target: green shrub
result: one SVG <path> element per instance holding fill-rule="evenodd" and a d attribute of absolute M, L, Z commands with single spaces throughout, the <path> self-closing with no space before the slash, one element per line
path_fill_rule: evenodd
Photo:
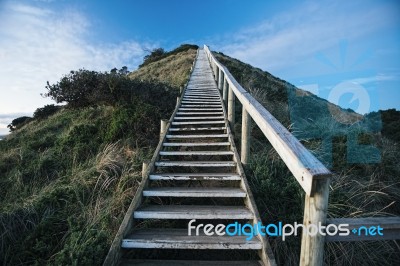
<path fill-rule="evenodd" d="M 22 127 L 26 124 L 32 120 L 32 118 L 27 116 L 23 116 L 12 120 L 12 122 L 6 127 L 10 129 L 10 132 L 14 131 Z"/>
<path fill-rule="evenodd" d="M 41 108 L 37 108 L 33 115 L 33 118 L 36 119 L 42 119 L 46 118 L 51 115 L 52 115 L 58 111 L 59 109 L 60 111 L 61 106 L 56 106 L 53 104 L 49 105 L 45 105 L 45 106 Z"/>

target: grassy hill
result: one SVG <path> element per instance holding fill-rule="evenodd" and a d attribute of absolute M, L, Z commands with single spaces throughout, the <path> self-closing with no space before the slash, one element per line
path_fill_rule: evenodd
<path fill-rule="evenodd" d="M 31 119 L 0 142 L 0 260 L 2 265 L 100 265 L 108 251 L 111 242 L 134 195 L 141 178 L 141 166 L 143 161 L 150 159 L 159 140 L 159 121 L 163 118 L 169 118 L 175 106 L 179 88 L 188 80 L 188 74 L 196 52 L 189 49 L 170 56 L 181 63 L 175 67 L 180 74 L 167 70 L 169 66 L 156 67 L 160 71 L 164 71 L 164 77 L 168 80 L 175 80 L 173 85 L 165 83 L 135 80 L 129 83 L 130 91 L 125 97 L 116 101 L 111 97 L 99 96 L 99 104 L 85 102 L 82 107 L 69 104 L 48 117 Z M 74 82 L 81 82 L 84 77 L 94 73 L 80 72 L 80 76 L 74 75 L 70 76 Z M 140 72 L 144 73 L 154 67 L 155 63 L 141 67 Z M 121 79 L 124 86 L 128 85 L 125 80 Z M 167 56 L 163 61 L 171 59 Z"/>
<path fill-rule="evenodd" d="M 218 60 L 227 67 L 234 77 L 246 89 L 261 103 L 330 169 L 334 174 L 331 183 L 328 217 L 400 216 L 400 167 L 398 135 L 400 129 L 399 118 L 400 112 L 393 110 L 374 112 L 365 116 L 343 109 L 270 74 L 221 53 L 214 53 Z M 265 223 L 276 223 L 280 221 L 284 223 L 302 222 L 304 193 L 275 151 L 258 129 L 253 125 L 250 166 L 245 170 L 261 216 Z M 328 243 L 325 250 L 325 262 L 330 265 L 362 265 L 366 263 L 385 265 L 392 265 L 400 263 L 400 249 L 397 241 L 380 241 L 376 242 Z M 300 238 L 291 238 L 283 242 L 279 239 L 272 239 L 272 245 L 278 264 L 285 265 L 299 265 Z M 240 144 L 241 112 L 241 104 L 236 100 L 236 141 Z"/>
<path fill-rule="evenodd" d="M 42 265 L 97 265 L 101 263 L 141 180 L 141 163 L 150 158 L 158 141 L 159 122 L 160 118 L 169 118 L 175 105 L 180 86 L 185 85 L 196 51 L 195 46 L 185 45 L 170 52 L 152 53 L 139 69 L 129 74 L 130 80 L 115 74 L 100 75 L 90 72 L 80 71 L 69 74 L 57 84 L 47 88 L 56 100 L 65 99 L 71 102 L 51 114 L 38 116 L 19 126 L 0 143 L 0 261 L 7 265 L 37 264 Z M 397 112 L 372 114 L 367 118 L 348 110 L 344 110 L 263 71 L 224 55 L 216 53 L 219 60 L 228 67 L 237 80 L 247 89 L 309 148 L 335 172 L 332 183 L 329 216 L 336 217 L 356 217 L 376 215 L 399 215 L 399 189 L 400 163 L 396 131 L 398 127 Z M 253 129 L 251 164 L 246 170 L 263 222 L 301 222 L 303 210 L 303 192 L 286 167 L 259 130 Z M 356 265 L 362 258 L 371 262 L 390 265 L 398 262 L 398 245 L 394 242 L 387 242 L 363 244 L 345 243 L 327 246 L 326 260 L 328 264 Z M 284 242 L 278 239 L 271 240 L 279 264 L 298 265 L 299 238 L 291 238 Z M 357 143 L 378 148 L 380 152 L 380 161 L 365 163 L 369 156 L 362 157 L 360 162 L 349 162 L 347 151 L 349 141 L 356 132 Z M 85 84 L 94 83 L 96 87 L 106 84 L 102 93 L 85 87 L 84 100 L 76 96 L 73 86 L 76 82 L 78 90 Z M 238 102 L 236 130 L 240 127 L 240 106 Z M 69 88 L 60 95 L 58 90 L 65 83 L 70 84 Z M 382 117 L 389 121 L 382 124 Z M 235 138 L 240 138 L 239 129 Z"/>

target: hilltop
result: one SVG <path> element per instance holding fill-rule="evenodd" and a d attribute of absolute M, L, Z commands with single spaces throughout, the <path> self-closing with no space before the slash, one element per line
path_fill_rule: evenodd
<path fill-rule="evenodd" d="M 57 101 L 67 101 L 67 106 L 40 108 L 34 117 L 16 126 L 15 130 L 0 143 L 0 229 L 1 233 L 0 261 L 13 265 L 25 264 L 100 265 L 141 180 L 141 163 L 151 157 L 159 138 L 159 120 L 170 117 L 181 87 L 186 83 L 198 46 L 183 45 L 169 52 L 156 48 L 138 69 L 126 75 L 124 69 L 103 73 L 81 70 L 71 72 L 56 84 L 47 84 L 47 95 Z M 345 110 L 268 73 L 220 53 L 214 53 L 240 83 L 309 148 L 335 172 L 332 183 L 329 216 L 338 217 L 381 215 L 398 215 L 400 163 L 398 147 L 398 111 L 379 112 L 364 116 Z M 253 130 L 251 163 L 246 172 L 261 215 L 264 222 L 288 222 L 301 221 L 303 193 L 286 167 L 259 131 Z M 373 263 L 385 258 L 388 264 L 396 262 L 395 254 L 398 250 L 393 242 L 382 242 L 377 255 L 376 244 L 360 246 L 351 243 L 338 246 L 344 250 L 360 256 L 339 255 L 337 247 L 328 246 L 327 263 L 354 264 L 360 258 L 367 258 Z M 298 265 L 298 239 L 284 242 L 272 238 L 272 244 L 279 264 Z M 366 163 L 370 156 L 360 157 L 358 162 L 352 162 L 347 152 L 348 142 L 355 133 L 357 143 L 374 147 L 380 150 L 380 160 Z M 235 128 L 239 128 L 241 108 L 239 102 L 236 106 L 237 118 Z"/>

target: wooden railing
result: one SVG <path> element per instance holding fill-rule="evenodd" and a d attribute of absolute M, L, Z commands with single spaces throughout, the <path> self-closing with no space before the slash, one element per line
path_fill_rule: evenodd
<path fill-rule="evenodd" d="M 339 218 L 327 220 L 327 213 L 331 172 L 314 156 L 269 112 L 256 100 L 236 81 L 227 68 L 217 60 L 206 45 L 203 45 L 212 68 L 217 85 L 221 92 L 223 99 L 228 111 L 228 118 L 231 128 L 235 123 L 235 96 L 242 104 L 241 161 L 245 166 L 249 161 L 251 126 L 251 118 L 256 123 L 284 162 L 305 192 L 304 214 L 303 225 L 307 226 L 311 224 L 318 225 L 324 225 L 344 223 L 349 224 L 350 230 L 362 225 L 366 227 L 379 225 L 385 229 L 385 237 L 378 236 L 358 237 L 351 236 L 345 237 L 339 236 L 335 237 L 329 236 L 325 239 L 325 235 L 319 234 L 312 236 L 302 233 L 300 261 L 300 265 L 323 265 L 324 243 L 334 241 L 351 241 L 374 240 L 400 239 L 400 217 Z"/>
<path fill-rule="evenodd" d="M 205 44 L 204 48 L 208 57 L 216 79 L 218 87 L 222 92 L 224 103 L 227 99 L 228 120 L 231 125 L 235 124 L 234 105 L 236 96 L 242 105 L 242 127 L 241 150 L 241 160 L 243 164 L 247 164 L 249 158 L 251 127 L 251 118 L 253 119 L 282 159 L 306 193 L 305 199 L 304 216 L 303 224 L 306 226 L 310 224 L 326 223 L 327 211 L 329 192 L 329 184 L 331 172 L 308 150 L 269 112 L 256 100 L 236 81 L 227 68 L 219 62 Z M 301 265 L 322 265 L 325 239 L 323 235 L 319 234 L 312 236 L 303 233 L 302 239 L 301 256 Z"/>

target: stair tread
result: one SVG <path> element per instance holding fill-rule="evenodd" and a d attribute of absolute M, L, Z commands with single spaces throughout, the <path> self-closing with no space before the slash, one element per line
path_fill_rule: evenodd
<path fill-rule="evenodd" d="M 219 101 L 194 101 L 182 100 L 182 104 L 202 104 L 213 105 L 217 105 L 215 106 L 221 105 L 221 102 Z"/>
<path fill-rule="evenodd" d="M 216 94 L 212 95 L 207 95 L 203 96 L 199 95 L 185 94 L 183 97 L 183 99 L 196 100 L 204 100 L 202 99 L 209 100 L 215 100 L 220 101 L 220 97 Z"/>
<path fill-rule="evenodd" d="M 237 197 L 242 198 L 246 197 L 246 192 L 239 188 L 215 187 L 155 187 L 151 188 L 146 188 L 143 192 L 143 196 L 164 196 L 169 197 L 167 196 L 174 197 Z"/>
<path fill-rule="evenodd" d="M 177 139 L 188 138 L 225 138 L 229 136 L 228 134 L 200 134 L 202 135 L 196 134 L 197 135 L 193 134 L 189 135 L 166 135 L 167 138 L 173 138 Z"/>
<path fill-rule="evenodd" d="M 160 151 L 159 155 L 232 155 L 235 154 L 231 151 Z"/>
<path fill-rule="evenodd" d="M 184 166 L 189 167 L 187 166 L 200 167 L 225 167 L 236 166 L 236 162 L 232 161 L 159 161 L 155 162 L 156 167 L 157 166 Z"/>
<path fill-rule="evenodd" d="M 222 109 L 222 105 L 220 104 L 216 105 L 202 104 L 192 104 L 190 105 L 186 104 L 182 104 L 181 107 L 182 108 L 198 107 L 208 107 L 212 108 L 221 107 Z"/>
<path fill-rule="evenodd" d="M 149 205 L 140 207 L 134 212 L 134 218 L 143 219 L 150 218 L 157 219 L 253 219 L 253 214 L 250 210 L 243 206 L 218 206 L 196 205 Z"/>
<path fill-rule="evenodd" d="M 179 142 L 175 143 L 170 142 L 172 143 L 163 143 L 163 146 L 229 146 L 230 144 L 230 142 L 200 142 L 182 143 L 184 142 L 178 143 Z"/>
<path fill-rule="evenodd" d="M 172 122 L 172 125 L 181 125 L 198 124 L 223 124 L 226 122 L 223 120 L 221 121 L 195 121 L 179 122 Z"/>
<path fill-rule="evenodd" d="M 223 114 L 222 110 L 221 112 L 177 112 L 176 115 L 223 115 Z"/>
<path fill-rule="evenodd" d="M 213 261 L 201 260 L 203 261 L 197 260 L 158 260 L 142 259 L 144 260 L 138 259 L 123 259 L 120 264 L 120 266 L 140 265 L 147 266 L 189 266 L 198 265 L 203 266 L 201 265 L 208 266 L 228 266 L 232 265 L 245 266 L 257 266 L 264 265 L 259 261 L 254 260 L 250 261 L 248 260 L 236 261 Z"/>
<path fill-rule="evenodd" d="M 161 174 L 150 174 L 149 176 L 150 180 L 190 180 L 194 179 L 194 180 L 198 179 L 203 180 L 241 180 L 241 178 L 239 175 L 230 173 L 163 173 Z"/>
<path fill-rule="evenodd" d="M 211 130 L 224 130 L 227 128 L 225 127 L 202 127 L 192 128 L 188 127 L 190 128 L 169 128 L 169 131 L 194 131 Z"/>
<path fill-rule="evenodd" d="M 194 111 L 192 110 L 197 111 L 213 111 L 218 110 L 222 111 L 222 105 L 221 107 L 217 107 L 203 108 L 189 108 L 181 107 L 180 106 L 179 111 Z"/>
<path fill-rule="evenodd" d="M 145 229 L 135 230 L 122 241 L 122 248 L 164 248 L 168 249 L 172 248 L 177 249 L 236 249 L 259 250 L 263 247 L 261 242 L 256 236 L 249 240 L 246 240 L 247 236 L 231 236 L 225 235 L 221 236 L 215 235 L 211 236 L 201 235 L 198 236 L 188 235 L 188 229 Z"/>
<path fill-rule="evenodd" d="M 174 117 L 174 120 L 200 120 L 217 119 L 223 119 L 226 117 L 222 116 L 209 116 L 199 117 L 195 116 L 191 116 L 189 117 Z"/>

